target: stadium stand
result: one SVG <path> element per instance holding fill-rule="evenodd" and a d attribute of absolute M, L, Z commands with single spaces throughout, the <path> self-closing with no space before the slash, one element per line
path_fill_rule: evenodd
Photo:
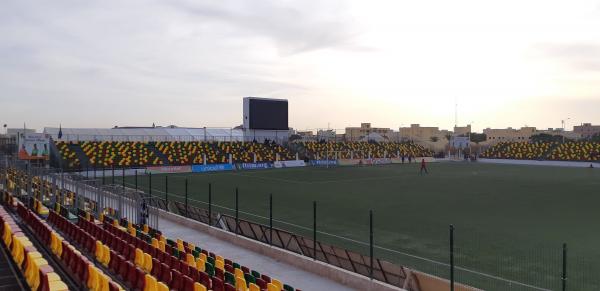
<path fill-rule="evenodd" d="M 68 168 L 76 168 L 80 166 L 82 164 L 77 156 L 76 152 L 71 149 L 72 143 L 62 142 L 57 142 L 56 145 L 59 152 L 59 154 L 66 163 Z"/>
<path fill-rule="evenodd" d="M 207 164 L 226 163 L 229 161 L 229 154 L 231 154 L 233 163 L 247 163 L 254 162 L 254 157 L 256 154 L 256 162 L 272 162 L 276 160 L 278 155 L 280 160 L 285 160 L 294 159 L 295 157 L 289 150 L 277 144 L 269 143 L 247 142 L 158 142 L 156 146 L 168 159 L 170 164 L 174 165 L 199 164 L 203 163 L 206 156 Z"/>
<path fill-rule="evenodd" d="M 600 160 L 600 143 L 587 141 L 578 141 L 576 142 L 567 142 L 563 143 L 553 142 L 538 142 L 534 143 L 526 142 L 501 142 L 489 148 L 480 155 L 481 158 L 500 159 L 545 160 L 543 159 L 562 161 L 596 161 Z"/>
<path fill-rule="evenodd" d="M 548 143 L 540 142 L 536 143 L 524 142 L 500 142 L 487 150 L 479 156 L 483 158 L 504 159 L 518 159 L 537 160 L 545 158 L 550 150 L 557 144 L 555 143 Z"/>
<path fill-rule="evenodd" d="M 324 158 L 328 155 L 328 158 L 335 158 L 337 153 L 338 158 L 346 159 L 355 158 L 369 158 L 367 157 L 378 158 L 393 157 L 398 158 L 403 156 L 407 157 L 409 156 L 416 157 L 433 156 L 433 152 L 420 145 L 412 143 L 402 143 L 392 142 L 380 143 L 358 142 L 318 142 L 313 141 L 309 142 L 299 142 L 306 150 L 306 156 L 311 159 Z"/>
<path fill-rule="evenodd" d="M 228 163 L 230 153 L 233 163 L 272 162 L 278 160 L 288 160 L 295 159 L 295 155 L 288 149 L 278 144 L 267 142 L 262 143 L 254 142 L 181 142 L 177 141 L 167 142 L 70 142 L 58 141 L 56 145 L 67 168 L 77 168 L 84 165 L 100 168 L 107 167 L 123 167 L 146 166 L 203 164 L 206 157 L 206 164 Z M 78 150 L 82 152 L 85 163 L 77 154 Z M 166 163 L 161 158 L 157 155 L 164 155 Z M 157 150 L 157 154 L 153 151 L 153 147 Z"/>
<path fill-rule="evenodd" d="M 161 232 L 146 225 L 135 225 L 124 219 L 117 221 L 109 216 L 101 215 L 98 220 L 90 213 L 80 209 L 75 223 L 66 218 L 70 212 L 56 202 L 56 211 L 47 209 L 37 198 L 32 198 L 33 212 L 6 191 L 5 200 L 15 204 L 19 216 L 33 229 L 42 242 L 50 246 L 53 254 L 57 256 L 72 273 L 74 278 L 91 290 L 105 290 L 114 291 L 123 289 L 113 278 L 118 278 L 126 288 L 145 291 L 168 290 L 200 291 L 204 290 L 223 291 L 237 290 L 250 291 L 290 291 L 299 290 L 270 277 L 180 239 L 172 240 L 164 236 Z M 34 197 L 41 197 L 41 193 L 53 193 L 49 184 L 33 179 L 31 188 Z M 13 181 L 8 188 L 15 190 L 15 179 L 26 179 L 26 173 L 12 170 L 9 175 L 9 180 Z M 46 290 L 68 290 L 66 289 L 42 289 Z M 46 215 L 48 223 L 43 219 Z"/>
<path fill-rule="evenodd" d="M 584 141 L 580 141 L 578 142 L 570 142 L 562 143 L 552 151 L 549 158 L 552 160 L 581 161 L 600 161 L 600 143 L 596 142 Z"/>
<path fill-rule="evenodd" d="M 31 290 L 56 291 L 69 290 L 67 285 L 64 283 L 59 275 L 55 273 L 53 267 L 49 264 L 47 259 L 39 252 L 30 239 L 3 206 L 0 206 L 0 231 L 2 234 L 2 243 L 4 248 L 10 251 L 11 256 L 14 262 L 22 272 L 23 276 Z M 4 193 L 3 202 L 13 202 L 14 200 Z M 19 202 L 16 202 L 18 207 L 23 205 Z M 43 231 L 43 228 L 37 227 L 38 230 Z"/>
<path fill-rule="evenodd" d="M 150 165 L 160 165 L 161 163 L 160 159 L 154 155 L 154 153 L 147 148 L 145 143 L 139 142 L 83 142 L 80 145 L 86 155 L 89 159 L 91 165 L 98 167 L 106 167 L 117 166 L 122 167 Z"/>

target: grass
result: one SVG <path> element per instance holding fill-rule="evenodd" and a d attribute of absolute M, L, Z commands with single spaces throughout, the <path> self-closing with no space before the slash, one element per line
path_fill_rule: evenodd
<path fill-rule="evenodd" d="M 235 188 L 239 187 L 241 211 L 268 217 L 269 192 L 273 194 L 275 219 L 308 228 L 312 227 L 312 201 L 318 202 L 318 227 L 320 240 L 368 254 L 368 248 L 364 245 L 340 237 L 368 243 L 368 210 L 374 211 L 375 255 L 389 261 L 448 278 L 448 267 L 442 264 L 449 261 L 449 223 L 455 226 L 455 258 L 457 266 L 470 270 L 457 269 L 456 277 L 458 281 L 488 290 L 538 290 L 530 286 L 521 285 L 516 282 L 552 290 L 560 289 L 562 266 L 562 243 L 568 243 L 568 290 L 600 290 L 600 280 L 596 274 L 600 273 L 600 232 L 596 229 L 600 218 L 600 171 L 593 169 L 463 163 L 437 163 L 429 165 L 430 175 L 419 175 L 417 165 L 393 165 L 361 167 L 313 168 L 295 168 L 197 174 L 169 174 L 169 187 L 170 199 L 182 199 L 184 192 L 184 180 L 188 178 L 189 198 L 199 201 L 207 201 L 209 181 L 213 188 L 213 203 L 233 209 Z M 152 175 L 153 193 L 163 196 L 165 175 Z M 279 222 L 278 227 L 306 235 L 311 235 L 311 231 Z M 147 177 L 141 177 L 138 182 L 141 188 L 147 187 Z M 267 222 L 259 217 L 244 215 L 249 219 L 263 223 Z M 192 202 L 197 206 L 206 207 L 198 202 Z"/>

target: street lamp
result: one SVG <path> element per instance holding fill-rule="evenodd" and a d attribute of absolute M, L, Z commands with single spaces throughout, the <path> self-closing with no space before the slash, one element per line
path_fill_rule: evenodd
<path fill-rule="evenodd" d="M 562 124 L 562 131 L 563 129 L 562 136 L 563 138 L 562 139 L 563 144 L 565 141 L 565 132 L 566 128 L 565 130 L 566 121 L 570 120 L 570 117 L 566 117 L 568 118 L 561 120 Z"/>

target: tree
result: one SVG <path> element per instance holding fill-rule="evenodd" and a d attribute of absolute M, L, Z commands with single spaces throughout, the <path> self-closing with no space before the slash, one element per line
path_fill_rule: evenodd
<path fill-rule="evenodd" d="M 594 134 L 593 136 L 591 136 L 590 140 L 594 142 L 600 142 L 600 133 L 598 133 Z"/>
<path fill-rule="evenodd" d="M 301 140 L 303 138 L 299 135 L 297 134 L 293 134 L 289 137 L 288 141 L 289 139 L 289 142 L 292 142 L 297 140 Z"/>
<path fill-rule="evenodd" d="M 568 141 L 571 139 L 567 139 L 560 135 L 554 135 L 543 133 L 539 133 L 541 134 L 532 135 L 530 138 L 531 142 L 562 142 L 563 140 Z"/>
<path fill-rule="evenodd" d="M 432 136 L 431 138 L 430 136 L 430 141 L 436 143 L 434 142 L 438 142 L 439 138 L 436 136 Z"/>
<path fill-rule="evenodd" d="M 484 133 L 470 133 L 470 141 L 475 143 L 478 144 L 487 140 L 487 135 Z"/>

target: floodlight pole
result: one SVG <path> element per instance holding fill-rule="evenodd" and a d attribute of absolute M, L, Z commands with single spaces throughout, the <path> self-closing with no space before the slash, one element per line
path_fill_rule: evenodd
<path fill-rule="evenodd" d="M 566 291 L 567 271 L 567 244 L 565 243 L 563 243 L 562 263 L 562 275 L 561 279 L 562 283 L 562 291 Z"/>
<path fill-rule="evenodd" d="M 236 223 L 235 232 L 236 236 L 238 234 L 239 226 L 239 192 L 237 186 L 235 189 L 235 215 Z"/>
<path fill-rule="evenodd" d="M 168 213 L 168 175 L 165 175 L 165 209 Z"/>
<path fill-rule="evenodd" d="M 273 238 L 273 234 L 272 236 L 273 230 L 273 199 L 272 194 L 270 194 L 269 199 L 269 233 L 270 237 L 269 239 L 269 243 L 272 247 Z"/>
<path fill-rule="evenodd" d="M 211 183 L 209 183 L 208 186 L 208 225 L 211 226 L 212 226 L 212 190 Z"/>
<path fill-rule="evenodd" d="M 186 177 L 185 182 L 185 216 L 188 217 L 189 217 L 188 212 L 188 180 Z"/>
<path fill-rule="evenodd" d="M 371 280 L 373 280 L 373 274 L 374 258 L 373 260 L 374 252 L 373 233 L 373 212 L 371 209 L 369 212 L 369 237 L 370 235 L 369 241 L 370 261 L 369 275 Z"/>
<path fill-rule="evenodd" d="M 316 201 L 313 201 L 313 259 L 316 260 L 317 248 L 317 205 Z"/>
<path fill-rule="evenodd" d="M 454 226 L 450 224 L 449 228 L 450 232 L 450 291 L 454 291 Z"/>

